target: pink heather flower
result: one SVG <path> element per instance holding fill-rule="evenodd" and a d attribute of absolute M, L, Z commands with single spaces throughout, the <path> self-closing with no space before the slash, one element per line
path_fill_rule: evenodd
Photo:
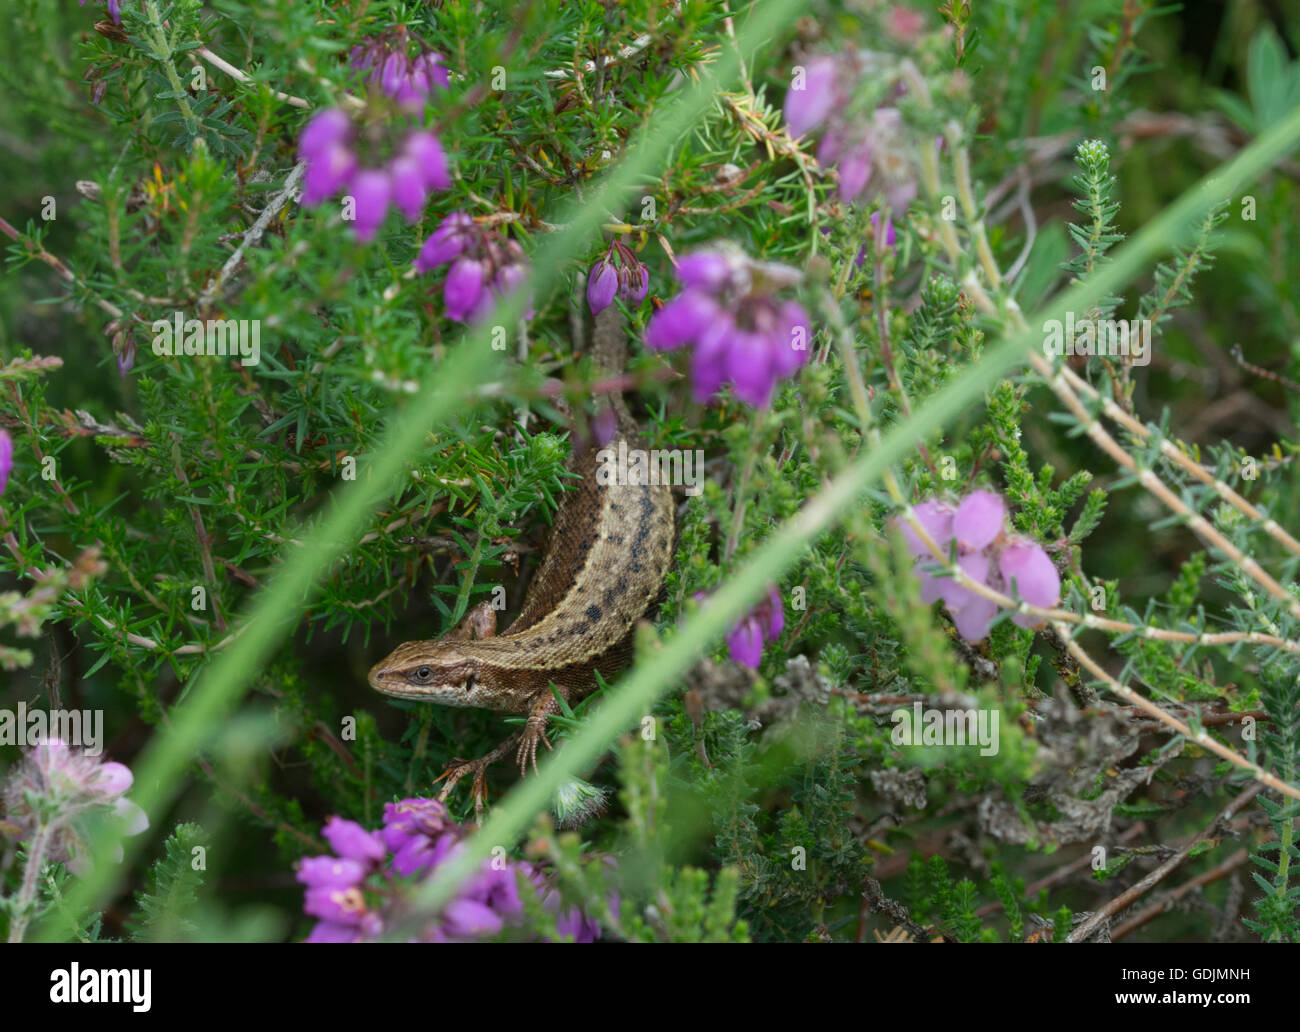
<path fill-rule="evenodd" d="M 1038 544 L 1028 541 L 1017 541 L 1009 545 L 1003 550 L 999 562 L 1001 574 L 1009 589 L 1013 586 L 1021 600 L 1043 608 L 1055 608 L 1060 601 L 1061 585 L 1059 574 L 1050 558 Z M 1016 613 L 1011 617 L 1019 626 L 1031 628 L 1040 623 L 1039 619 L 1030 615 Z"/>
<path fill-rule="evenodd" d="M 778 381 L 794 375 L 807 359 L 812 330 L 806 314 L 799 304 L 776 297 L 777 290 L 799 283 L 800 273 L 787 266 L 752 260 L 732 246 L 724 244 L 683 257 L 677 264 L 677 276 L 686 288 L 651 317 L 645 336 L 646 345 L 655 350 L 670 350 L 693 343 L 692 388 L 696 401 L 707 401 L 729 380 L 737 396 L 757 408 L 768 404 Z"/>
<path fill-rule="evenodd" d="M 780 635 L 784 627 L 783 601 L 775 585 L 769 587 L 767 597 L 759 602 L 732 630 L 725 638 L 733 661 L 752 669 L 758 669 L 761 661 L 764 641 L 775 641 Z"/>
<path fill-rule="evenodd" d="M 3 494 L 13 467 L 13 443 L 9 434 L 0 428 L 0 494 Z"/>
<path fill-rule="evenodd" d="M 967 605 L 962 608 L 952 612 L 954 624 L 959 634 L 969 642 L 978 642 L 988 635 L 989 629 L 997 611 L 997 606 L 989 600 L 976 596 Z"/>
<path fill-rule="evenodd" d="M 822 123 L 840 98 L 837 89 L 838 68 L 835 60 L 827 56 L 813 58 L 806 67 L 802 79 L 795 81 L 786 95 L 783 112 L 789 133 L 793 137 L 801 136 Z"/>
<path fill-rule="evenodd" d="M 1002 531 L 1006 515 L 1005 503 L 999 496 L 989 491 L 978 490 L 971 492 L 962 502 L 953 518 L 953 531 L 961 548 L 970 551 L 977 551 L 992 543 Z"/>
<path fill-rule="evenodd" d="M 957 565 L 966 579 L 1007 595 L 1018 591 L 1020 600 L 1049 609 L 1059 604 L 1061 588 L 1060 577 L 1044 549 L 1032 541 L 1008 538 L 1005 532 L 1006 504 L 994 491 L 978 490 L 970 492 L 955 508 L 945 501 L 932 500 L 918 504 L 912 512 L 940 548 L 947 552 L 957 543 Z M 997 613 L 997 605 L 972 589 L 967 582 L 947 575 L 945 565 L 937 562 L 907 523 L 896 517 L 893 524 L 903 532 L 909 550 L 916 560 L 922 599 L 928 604 L 940 600 L 948 610 L 960 635 L 968 641 L 977 642 L 986 636 Z M 1026 615 L 1012 614 L 1014 622 L 1026 628 L 1036 626 L 1038 621 Z"/>
<path fill-rule="evenodd" d="M 939 500 L 928 500 L 913 507 L 913 512 L 920 524 L 941 549 L 946 550 L 954 535 L 952 527 L 954 512 L 953 507 Z M 919 558 L 930 557 L 930 551 L 909 525 L 899 517 L 895 524 L 905 537 L 908 547 L 914 557 Z"/>
<path fill-rule="evenodd" d="M 52 738 L 37 744 L 11 773 L 2 793 L 7 819 L 19 828 L 19 840 L 31 842 L 43 826 L 50 849 L 46 856 L 33 858 L 29 862 L 63 861 L 73 874 L 84 875 L 89 869 L 86 821 L 97 814 L 111 818 L 123 836 L 137 835 L 149 827 L 145 811 L 124 796 L 134 780 L 130 771 L 123 763 L 106 762 L 70 747 L 60 739 Z M 119 843 L 110 857 L 119 862 L 123 854 Z"/>
<path fill-rule="evenodd" d="M 982 597 L 964 586 L 960 585 L 955 577 L 934 577 L 939 597 L 951 612 L 955 612 Z M 957 564 L 964 574 L 979 583 L 987 583 L 991 559 L 982 553 L 971 553 L 958 556 Z"/>

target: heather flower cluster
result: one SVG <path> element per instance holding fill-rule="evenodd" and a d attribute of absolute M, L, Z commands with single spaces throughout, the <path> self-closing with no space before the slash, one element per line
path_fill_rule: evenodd
<path fill-rule="evenodd" d="M 450 819 L 444 805 L 436 799 L 411 798 L 385 805 L 382 829 L 369 832 L 357 823 L 334 816 L 325 825 L 322 831 L 334 854 L 305 859 L 298 864 L 297 879 L 306 886 L 303 912 L 318 919 L 306 942 L 373 942 L 403 921 L 406 911 L 403 897 L 411 884 L 398 882 L 397 878 L 427 879 L 437 867 L 462 851 L 466 829 Z M 423 922 L 410 941 L 433 942 L 469 942 L 494 936 L 510 927 L 519 928 L 525 919 L 520 889 L 535 893 L 544 907 L 557 915 L 557 932 L 581 942 L 590 942 L 601 935 L 600 926 L 586 918 L 577 907 L 560 913 L 560 896 L 534 866 L 525 862 L 486 860 L 475 875 L 467 880 L 435 920 Z"/>
<path fill-rule="evenodd" d="M 373 38 L 353 48 L 349 56 L 349 63 L 371 87 L 384 93 L 412 113 L 421 111 L 434 88 L 447 89 L 450 77 L 440 54 L 423 47 L 414 58 L 408 52 L 406 30 L 400 26 L 396 31 Z"/>
<path fill-rule="evenodd" d="M 846 203 L 883 196 L 894 215 L 901 215 L 917 194 L 917 171 L 914 149 L 898 108 L 886 105 L 864 113 L 852 103 L 856 88 L 865 76 L 879 74 L 877 62 L 858 54 L 814 57 L 793 84 L 784 101 L 784 117 L 791 136 L 798 137 L 822 126 L 824 130 L 815 156 L 821 165 L 837 167 L 839 197 Z"/>
<path fill-rule="evenodd" d="M 444 149 L 434 133 L 417 129 L 407 133 L 390 159 L 380 167 L 361 167 L 355 147 L 355 126 L 341 109 L 328 109 L 313 115 L 300 136 L 297 154 L 306 163 L 302 204 L 309 206 L 319 204 L 340 192 L 352 201 L 351 219 L 357 239 L 364 242 L 372 239 L 392 205 L 410 222 L 418 221 L 433 190 L 446 190 L 451 184 Z"/>
<path fill-rule="evenodd" d="M 648 293 L 649 275 L 648 270 L 622 241 L 615 240 L 611 244 L 606 254 L 592 266 L 587 278 L 587 300 L 593 315 L 597 315 L 612 303 L 616 297 L 632 305 L 639 305 Z"/>
<path fill-rule="evenodd" d="M 693 397 L 702 403 L 717 393 L 725 382 L 730 382 L 737 396 L 756 407 L 766 407 L 779 380 L 793 376 L 807 359 L 811 333 L 809 319 L 798 301 L 778 298 L 777 293 L 800 282 L 801 274 L 789 266 L 752 259 L 733 247 L 723 244 L 685 256 L 677 263 L 676 274 L 685 289 L 652 316 L 646 331 L 645 344 L 653 350 L 670 350 L 693 344 L 691 374 Z"/>
<path fill-rule="evenodd" d="M 505 298 L 521 288 L 531 269 L 522 248 L 515 240 L 501 238 L 492 228 L 478 224 L 467 213 L 455 212 L 446 217 L 424 243 L 415 262 L 418 272 L 426 273 L 444 265 L 449 265 L 443 284 L 443 296 L 446 313 L 453 320 L 470 323 L 477 322 L 491 310 L 495 298 Z M 522 316 L 530 320 L 535 315 L 530 297 Z"/>
<path fill-rule="evenodd" d="M 1053 608 L 1061 601 L 1061 578 L 1046 551 L 1034 541 L 1009 535 L 1005 526 L 1007 512 L 1004 500 L 993 492 L 976 489 L 955 505 L 941 500 L 926 501 L 913 508 L 917 520 L 939 547 L 950 554 L 955 541 L 958 566 L 965 576 L 999 592 L 1043 608 Z M 918 565 L 922 599 L 928 603 L 942 601 L 952 617 L 957 630 L 966 641 L 975 642 L 985 638 L 998 609 L 995 603 L 960 585 L 954 577 L 940 575 L 941 567 L 913 529 L 900 518 L 897 522 Z M 1017 613 L 1011 617 L 1021 627 L 1032 628 L 1040 622 L 1036 617 Z"/>
<path fill-rule="evenodd" d="M 124 796 L 134 782 L 131 770 L 121 763 L 109 762 L 68 746 L 62 739 L 51 738 L 36 745 L 12 772 L 2 794 L 7 822 L 19 828 L 17 839 L 29 843 L 30 863 L 63 862 L 75 875 L 87 874 L 90 860 L 88 845 L 89 825 L 96 817 L 106 817 L 117 822 L 123 835 L 138 835 L 150 826 L 144 810 Z M 116 846 L 111 858 L 119 862 L 123 856 L 120 844 Z"/>

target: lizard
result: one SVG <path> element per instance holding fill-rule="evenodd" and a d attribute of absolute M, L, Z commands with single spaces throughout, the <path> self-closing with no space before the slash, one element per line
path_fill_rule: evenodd
<path fill-rule="evenodd" d="M 624 483 L 597 475 L 601 465 L 600 448 L 575 449 L 565 465 L 579 476 L 575 487 L 563 494 L 544 555 L 531 581 L 519 615 L 504 633 L 496 634 L 496 611 L 489 601 L 474 607 L 443 638 L 402 643 L 368 672 L 373 689 L 393 697 L 528 715 L 524 727 L 477 760 L 450 764 L 438 799 L 445 800 L 461 778 L 471 774 L 476 814 L 486 799 L 486 768 L 514 749 L 521 776 L 536 768 L 538 743 L 552 747 L 544 732 L 550 715 L 559 711 L 556 693 L 569 705 L 587 697 L 597 688 L 596 671 L 607 680 L 631 662 L 635 625 L 655 604 L 675 551 L 675 507 L 668 485 Z M 614 377 L 624 371 L 628 338 L 621 311 L 612 304 L 595 316 L 591 358 L 602 373 Z M 615 432 L 603 447 L 617 451 L 622 440 L 629 449 L 640 447 L 641 435 L 620 391 L 610 396 Z"/>

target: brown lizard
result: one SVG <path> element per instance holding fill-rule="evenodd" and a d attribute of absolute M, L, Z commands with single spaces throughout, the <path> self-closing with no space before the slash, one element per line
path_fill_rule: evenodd
<path fill-rule="evenodd" d="M 476 810 L 481 809 L 486 793 L 485 769 L 514 747 L 522 776 L 530 764 L 535 771 L 538 742 L 551 747 L 544 733 L 549 716 L 560 709 L 551 685 L 568 704 L 581 700 L 597 687 L 595 672 L 607 679 L 627 665 L 632 656 L 634 627 L 655 603 L 675 551 L 675 511 L 669 486 L 599 482 L 600 450 L 590 446 L 572 455 L 568 466 L 582 478 L 563 496 L 544 556 L 530 584 L 520 614 L 505 633 L 496 634 L 496 613 L 489 602 L 476 606 L 442 639 L 403 643 L 370 670 L 368 683 L 382 694 L 458 707 L 473 707 L 529 715 L 524 727 L 478 760 L 450 766 L 440 798 L 445 799 L 460 779 L 472 773 Z M 628 344 L 622 314 L 613 304 L 596 316 L 592 345 L 593 361 L 608 375 L 622 373 Z M 610 396 L 617 429 L 604 447 L 617 451 L 622 439 L 630 450 L 641 446 L 639 433 L 620 393 Z"/>

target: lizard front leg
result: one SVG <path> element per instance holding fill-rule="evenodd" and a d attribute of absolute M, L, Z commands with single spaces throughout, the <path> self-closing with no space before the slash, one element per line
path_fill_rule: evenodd
<path fill-rule="evenodd" d="M 475 820 L 480 823 L 479 817 L 487 797 L 486 768 L 506 756 L 523 733 L 517 732 L 510 736 L 488 753 L 476 760 L 468 762 L 454 761 L 438 780 L 444 778 L 448 779 L 437 797 L 440 801 L 445 801 L 456 785 L 464 776 L 472 774 L 472 796 L 475 807 Z"/>
<path fill-rule="evenodd" d="M 549 751 L 552 747 L 544 732 L 550 715 L 559 711 L 560 707 L 555 693 L 549 686 L 537 693 L 529 709 L 529 715 L 522 733 L 516 755 L 516 761 L 519 766 L 521 777 L 526 775 L 528 766 L 532 766 L 533 771 L 537 772 L 536 755 L 538 743 L 544 744 Z"/>

